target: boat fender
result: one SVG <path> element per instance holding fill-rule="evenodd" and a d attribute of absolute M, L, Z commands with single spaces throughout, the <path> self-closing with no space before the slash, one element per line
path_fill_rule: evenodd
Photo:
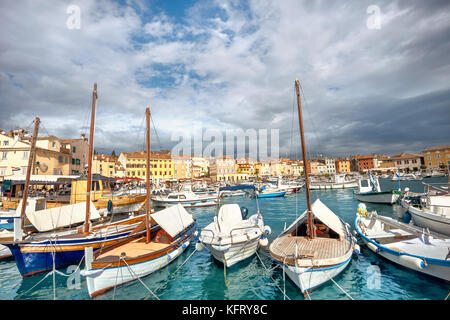
<path fill-rule="evenodd" d="M 400 255 L 399 259 L 401 263 L 414 269 L 424 269 L 427 265 L 426 261 L 417 257 L 414 257 L 406 255 Z"/>
<path fill-rule="evenodd" d="M 172 260 L 172 256 L 169 254 L 167 254 L 168 260 L 171 261 Z"/>
<path fill-rule="evenodd" d="M 230 245 L 212 245 L 212 248 L 217 251 L 226 251 L 232 246 Z"/>
<path fill-rule="evenodd" d="M 188 240 L 187 242 L 183 243 L 182 246 L 183 249 L 186 249 L 189 245 L 190 244 Z"/>
<path fill-rule="evenodd" d="M 264 228 L 264 232 L 266 235 L 270 235 L 271 234 L 271 230 L 270 226 L 266 225 Z"/>
<path fill-rule="evenodd" d="M 267 246 L 269 242 L 267 238 L 268 237 L 261 237 L 259 241 L 259 243 L 261 246 L 265 247 Z"/>
<path fill-rule="evenodd" d="M 195 246 L 196 250 L 198 251 L 202 251 L 204 248 L 203 244 L 199 241 L 198 241 Z"/>
<path fill-rule="evenodd" d="M 110 200 L 108 200 L 107 207 L 108 212 L 111 212 L 112 208 L 112 201 Z"/>
<path fill-rule="evenodd" d="M 194 236 L 197 237 L 198 236 L 198 232 L 197 229 L 194 233 Z"/>
<path fill-rule="evenodd" d="M 360 246 L 357 244 L 355 244 L 354 249 L 354 253 L 358 255 L 359 253 L 360 255 Z"/>
<path fill-rule="evenodd" d="M 370 242 L 367 243 L 368 248 L 374 252 L 378 253 L 380 252 L 380 248 L 372 243 Z"/>

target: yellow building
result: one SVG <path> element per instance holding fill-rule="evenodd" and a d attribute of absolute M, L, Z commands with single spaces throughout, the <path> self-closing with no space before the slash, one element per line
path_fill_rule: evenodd
<path fill-rule="evenodd" d="M 177 179 L 190 179 L 192 175 L 192 162 L 190 158 L 186 156 L 173 156 L 172 159 L 174 166 L 174 178 Z"/>
<path fill-rule="evenodd" d="M 339 158 L 335 160 L 335 163 L 336 173 L 347 173 L 351 172 L 350 165 L 350 160 L 347 158 Z"/>
<path fill-rule="evenodd" d="M 92 167 L 92 173 L 99 174 L 108 177 L 112 178 L 116 177 L 116 159 L 115 159 L 108 155 L 101 154 L 97 154 L 93 156 Z"/>
<path fill-rule="evenodd" d="M 448 146 L 441 146 L 429 148 L 424 149 L 422 152 L 423 158 L 424 156 L 424 163 L 427 168 L 428 169 L 437 168 L 441 165 L 447 166 L 450 162 L 450 146 L 446 145 Z"/>
<path fill-rule="evenodd" d="M 150 153 L 150 171 L 151 179 L 154 183 L 158 183 L 162 181 L 173 179 L 175 169 L 173 161 L 170 154 Z M 126 178 L 146 180 L 146 163 L 147 155 L 145 151 L 130 153 L 122 152 L 119 158 L 119 160 L 125 168 L 126 172 Z"/>
<path fill-rule="evenodd" d="M 4 133 L 0 133 L 0 176 L 17 175 L 25 175 L 26 173 L 30 151 L 30 145 L 31 137 L 22 129 L 11 131 L 8 134 Z M 49 175 L 70 175 L 69 168 L 71 160 L 71 156 L 70 151 L 62 146 L 58 138 L 51 136 L 38 138 L 36 142 L 36 158 L 32 170 L 32 174 Z"/>

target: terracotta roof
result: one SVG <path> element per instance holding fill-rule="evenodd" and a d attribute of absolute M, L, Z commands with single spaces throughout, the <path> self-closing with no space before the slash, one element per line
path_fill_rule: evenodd
<path fill-rule="evenodd" d="M 127 158 L 137 158 L 142 159 L 147 157 L 146 152 L 133 152 L 131 153 L 127 152 L 123 152 Z M 171 159 L 171 158 L 170 154 L 155 154 L 152 152 L 150 152 L 150 158 L 153 159 Z"/>
<path fill-rule="evenodd" d="M 422 151 L 422 153 L 430 151 L 437 151 L 446 149 L 450 149 L 450 146 L 446 145 L 448 146 L 440 146 L 436 147 L 426 148 Z"/>
<path fill-rule="evenodd" d="M 393 155 L 395 156 L 389 159 L 393 160 L 408 159 L 411 159 L 423 157 L 423 155 L 417 154 L 399 154 L 397 155 Z"/>

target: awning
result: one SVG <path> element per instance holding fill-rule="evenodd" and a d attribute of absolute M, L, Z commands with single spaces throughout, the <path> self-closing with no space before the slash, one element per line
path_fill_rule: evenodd
<path fill-rule="evenodd" d="M 70 182 L 75 179 L 79 178 L 81 176 L 71 175 L 30 175 L 30 184 L 36 185 L 37 184 L 64 184 Z M 6 181 L 11 181 L 11 185 L 25 184 L 26 179 L 26 175 L 11 175 L 9 176 L 5 176 L 4 179 Z"/>

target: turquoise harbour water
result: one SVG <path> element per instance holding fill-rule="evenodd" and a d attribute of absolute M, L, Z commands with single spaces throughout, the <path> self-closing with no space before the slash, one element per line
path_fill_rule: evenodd
<path fill-rule="evenodd" d="M 260 249 L 259 254 L 265 266 L 264 268 L 256 255 L 231 267 L 226 270 L 227 285 L 224 279 L 224 270 L 222 265 L 213 259 L 207 250 L 194 252 L 195 244 L 191 243 L 190 247 L 168 267 L 141 279 L 152 291 L 157 289 L 156 294 L 161 300 L 240 300 L 244 299 L 259 300 L 283 300 L 283 295 L 274 283 L 275 281 L 282 290 L 285 286 L 287 296 L 291 299 L 306 299 L 288 278 L 283 283 L 283 274 L 281 268 L 272 269 L 277 265 L 268 257 L 267 249 Z M 395 265 L 377 255 L 365 247 L 358 238 L 362 253 L 354 256 L 346 269 L 334 279 L 354 300 L 440 300 L 445 299 L 450 291 L 450 285 L 440 280 Z M 52 274 L 43 280 L 46 274 L 38 275 L 22 279 L 13 260 L 0 262 L 0 300 L 20 299 L 42 300 L 54 298 L 53 281 Z M 272 233 L 269 237 L 270 242 L 283 230 L 285 223 L 289 225 L 306 207 L 304 191 L 296 195 L 290 195 L 283 198 L 259 199 L 260 208 L 266 224 L 271 227 Z M 318 198 L 345 221 L 354 229 L 355 214 L 359 203 L 353 196 L 353 189 L 311 191 L 312 202 Z M 70 289 L 75 285 L 74 279 L 55 274 L 56 300 L 90 300 L 84 278 L 80 276 L 79 288 Z M 95 298 L 101 300 L 129 300 L 154 299 L 138 280 L 118 287 L 115 292 L 111 291 Z M 311 300 L 350 299 L 335 284 L 330 281 L 311 292 Z M 215 213 L 215 208 L 194 208 L 189 210 L 197 220 L 199 231 L 211 222 Z M 227 198 L 222 203 L 236 203 L 249 209 L 249 216 L 256 211 L 256 200 L 242 195 L 241 197 Z M 376 210 L 378 214 L 396 218 L 400 206 L 366 204 L 369 210 Z M 424 192 L 422 181 L 401 181 L 401 188 L 409 187 L 413 192 Z M 382 190 L 397 188 L 398 182 L 380 179 Z M 432 178 L 422 180 L 427 183 L 446 183 L 448 178 Z M 60 269 L 66 274 L 71 273 L 66 269 Z M 181 266 L 190 255 L 189 260 Z"/>

